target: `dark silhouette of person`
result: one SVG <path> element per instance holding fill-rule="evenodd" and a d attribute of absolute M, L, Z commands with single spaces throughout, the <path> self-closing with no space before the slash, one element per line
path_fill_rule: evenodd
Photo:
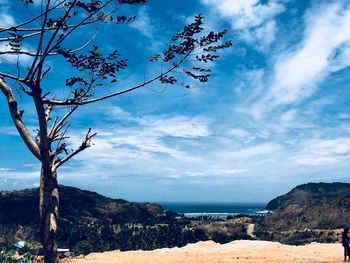
<path fill-rule="evenodd" d="M 346 261 L 348 256 L 348 260 L 350 261 L 350 247 L 348 234 L 349 232 L 349 227 L 345 226 L 347 227 L 344 227 L 342 235 L 342 245 L 344 248 L 344 261 Z"/>

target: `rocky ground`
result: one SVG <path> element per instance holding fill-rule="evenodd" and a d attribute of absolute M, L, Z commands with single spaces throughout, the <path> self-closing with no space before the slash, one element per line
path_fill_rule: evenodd
<path fill-rule="evenodd" d="M 283 245 L 277 242 L 240 240 L 221 245 L 210 241 L 191 244 L 181 248 L 163 249 L 159 249 L 152 251 L 129 251 L 125 252 L 115 251 L 100 253 L 93 253 L 86 256 L 61 260 L 60 263 L 101 263 L 105 262 L 114 263 L 188 263 L 255 263 L 261 262 L 276 263 L 308 263 L 325 262 L 330 263 L 343 261 L 343 249 L 339 243 L 329 244 L 312 243 L 304 246 L 295 246 Z"/>

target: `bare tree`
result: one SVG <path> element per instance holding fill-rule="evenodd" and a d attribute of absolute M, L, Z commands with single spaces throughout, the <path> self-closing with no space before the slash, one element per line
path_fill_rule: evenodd
<path fill-rule="evenodd" d="M 7 59 L 11 57 L 18 58 L 15 70 L 9 70 L 3 62 L 0 71 L 0 88 L 7 101 L 8 108 L 14 124 L 24 143 L 41 164 L 40 185 L 40 223 L 41 239 L 46 263 L 57 262 L 57 253 L 56 236 L 59 205 L 59 193 L 57 179 L 57 169 L 80 152 L 91 146 L 90 141 L 96 134 L 90 128 L 82 139 L 80 146 L 73 150 L 68 150 L 66 141 L 70 118 L 75 111 L 84 105 L 98 102 L 136 90 L 157 82 L 170 85 L 179 85 L 188 89 L 185 78 L 189 77 L 207 83 L 211 70 L 200 65 L 219 58 L 216 52 L 232 45 L 230 41 L 222 42 L 226 31 L 204 34 L 202 26 L 203 15 L 196 16 L 193 23 L 185 26 L 183 30 L 173 36 L 167 49 L 149 58 L 149 63 L 159 63 L 159 70 L 154 75 L 138 84 L 120 89 L 108 94 L 103 94 L 97 88 L 107 83 L 119 84 L 119 73 L 127 67 L 127 60 L 116 50 L 106 55 L 93 43 L 96 33 L 83 44 L 79 35 L 100 27 L 132 22 L 137 18 L 120 15 L 121 10 L 127 6 L 145 4 L 147 0 L 37 0 L 21 0 L 31 11 L 32 17 L 16 25 L 0 28 L 0 43 L 3 48 L 0 52 L 0 58 Z M 75 70 L 74 75 L 67 78 L 62 89 L 69 89 L 68 97 L 58 97 L 57 87 L 53 88 L 45 84 L 45 80 L 54 74 L 47 65 L 48 60 L 52 62 L 55 58 L 65 61 L 67 67 Z M 22 95 L 30 98 L 37 117 L 38 125 L 36 134 L 31 134 L 26 127 L 24 115 L 15 96 L 16 89 Z M 31 63 L 27 68 L 20 64 L 22 56 L 32 57 Z M 65 114 L 60 114 L 61 110 L 66 110 Z M 73 48 L 72 43 L 78 45 Z"/>

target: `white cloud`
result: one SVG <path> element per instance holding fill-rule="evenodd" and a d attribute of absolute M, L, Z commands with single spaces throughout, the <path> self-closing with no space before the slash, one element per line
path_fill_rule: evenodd
<path fill-rule="evenodd" d="M 0 172 L 10 172 L 15 170 L 11 168 L 1 168 L 0 166 Z"/>
<path fill-rule="evenodd" d="M 236 17 L 232 23 L 235 29 L 244 29 L 252 27 L 257 27 L 263 24 L 266 20 L 270 20 L 272 18 L 277 14 L 283 11 L 284 7 L 280 4 L 276 2 L 272 1 L 265 4 L 262 3 L 258 0 L 202 0 L 203 3 L 207 5 L 211 5 L 218 10 L 223 17 L 232 18 Z"/>
<path fill-rule="evenodd" d="M 37 179 L 39 178 L 40 172 L 39 170 L 29 171 L 16 170 L 11 168 L 0 168 L 0 178 L 4 180 L 20 180 Z"/>
<path fill-rule="evenodd" d="M 0 125 L 0 134 L 12 135 L 16 135 L 17 137 L 18 133 L 18 132 L 14 126 L 8 126 L 4 127 L 6 126 L 1 127 Z"/>
<path fill-rule="evenodd" d="M 158 117 L 152 116 L 151 117 L 147 117 L 140 119 L 139 124 L 147 127 L 153 131 L 153 132 L 158 133 L 164 136 L 170 136 L 174 137 L 187 138 L 206 137 L 210 135 L 209 133 L 207 121 L 205 119 L 198 117 L 192 117 L 178 116 L 162 118 L 162 116 Z"/>
<path fill-rule="evenodd" d="M 252 70 L 250 74 L 258 77 L 256 82 L 246 81 L 246 85 L 252 86 L 253 90 L 246 100 L 246 103 L 240 111 L 246 111 L 257 120 L 266 117 L 265 115 L 275 110 L 279 111 L 284 109 L 283 107 L 287 105 L 297 108 L 299 103 L 309 98 L 318 91 L 318 87 L 322 84 L 334 73 L 350 66 L 350 5 L 344 5 L 339 3 L 316 6 L 308 10 L 304 18 L 304 24 L 299 27 L 305 28 L 301 40 L 287 49 L 272 53 L 269 63 L 273 65 L 272 70 Z M 327 100 L 327 104 L 334 102 L 334 98 L 320 100 Z M 282 120 L 288 116 L 283 113 Z M 295 112 L 288 113 L 295 115 Z M 249 72 L 245 74 L 249 77 Z M 263 74 L 257 74 L 258 71 Z M 288 35 L 284 38 L 288 39 Z"/>
<path fill-rule="evenodd" d="M 126 120 L 131 121 L 148 130 L 152 133 L 157 135 L 157 137 L 166 136 L 184 138 L 208 137 L 210 133 L 208 129 L 209 121 L 208 119 L 198 116 L 192 117 L 180 115 L 172 116 L 162 115 L 156 116 L 152 116 L 134 117 L 129 113 L 118 107 L 113 107 L 108 109 L 109 114 L 112 118 L 117 119 L 122 119 Z"/>
<path fill-rule="evenodd" d="M 5 13 L 2 11 L 0 14 L 0 28 L 3 27 L 7 27 L 14 26 L 16 24 L 14 19 L 13 16 L 10 15 Z"/>
<path fill-rule="evenodd" d="M 297 111 L 296 109 L 291 109 L 287 111 L 282 113 L 280 117 L 280 120 L 283 122 L 281 123 L 287 124 L 294 121 L 298 112 Z"/>
<path fill-rule="evenodd" d="M 169 137 L 175 140 L 202 138 L 209 136 L 208 126 L 205 119 L 198 117 L 172 116 L 154 116 L 134 117 L 116 106 L 108 112 L 109 116 L 116 119 L 123 119 L 134 122 L 128 127 L 117 127 L 113 125 L 109 125 L 108 132 L 102 131 L 94 141 L 93 151 L 87 151 L 76 159 L 88 159 L 93 162 L 95 161 L 113 164 L 124 162 L 126 158 L 141 163 L 154 160 L 158 162 L 160 153 L 163 157 L 186 162 L 192 161 L 196 161 L 196 157 L 187 152 L 187 150 L 175 143 L 171 144 L 166 141 Z M 81 139 L 77 136 L 71 136 L 70 141 L 74 147 L 78 146 Z"/>
<path fill-rule="evenodd" d="M 350 114 L 348 113 L 340 113 L 336 115 L 336 118 L 342 120 L 349 120 L 350 118 Z"/>
<path fill-rule="evenodd" d="M 298 164 L 307 165 L 320 165 L 333 164 L 338 163 L 344 160 L 344 159 L 348 161 L 350 157 L 350 139 L 346 138 L 337 138 L 333 139 L 312 139 L 305 142 L 301 149 L 296 155 L 290 158 Z"/>
<path fill-rule="evenodd" d="M 163 45 L 162 41 L 159 41 L 156 37 L 156 29 L 153 25 L 155 21 L 151 21 L 151 19 L 147 11 L 146 7 L 141 7 L 143 8 L 140 8 L 136 16 L 136 20 L 130 24 L 130 27 L 136 29 L 139 33 L 147 38 L 151 41 L 151 45 L 148 45 L 147 48 L 152 51 L 157 51 Z"/>
<path fill-rule="evenodd" d="M 265 25 L 258 28 L 252 33 L 250 34 L 249 38 L 246 39 L 257 42 L 260 42 L 263 48 L 265 48 L 271 45 L 275 40 L 276 28 L 277 28 L 276 23 L 274 20 L 267 22 Z"/>
<path fill-rule="evenodd" d="M 304 34 L 304 38 L 294 51 L 280 54 L 279 58 L 275 65 L 275 73 L 269 95 L 269 99 L 275 105 L 295 103 L 312 95 L 319 84 L 333 71 L 342 69 L 350 65 L 350 6 L 345 7 L 338 3 L 321 8 L 319 12 L 310 12 L 307 17 L 306 28 Z"/>
<path fill-rule="evenodd" d="M 277 152 L 280 148 L 281 147 L 277 144 L 273 143 L 264 143 L 260 144 L 248 147 L 245 147 L 239 150 L 232 150 L 232 152 L 226 152 L 220 154 L 222 155 L 229 158 L 238 159 L 252 158 L 258 156 L 270 154 Z"/>
<path fill-rule="evenodd" d="M 233 163 L 230 154 L 233 150 L 233 145 L 237 138 L 227 138 L 226 142 L 210 132 L 211 121 L 201 116 L 187 116 L 181 115 L 169 116 L 165 115 L 155 116 L 151 115 L 139 117 L 134 117 L 123 109 L 116 107 L 109 110 L 107 114 L 111 122 L 101 126 L 97 136 L 93 141 L 93 147 L 76 156 L 74 166 L 79 165 L 79 173 L 95 176 L 119 177 L 128 176 L 140 176 L 164 179 L 181 179 L 194 177 L 199 178 L 210 178 L 214 177 L 227 178 L 245 174 L 247 170 L 244 166 Z M 73 146 L 78 146 L 84 133 L 79 136 L 71 136 L 70 141 Z M 71 177 L 72 169 L 62 169 L 65 178 Z M 236 130 L 231 132 L 245 136 L 247 132 Z M 212 140 L 217 140 L 217 144 L 211 145 Z M 218 152 L 222 153 L 221 157 L 215 154 Z M 122 121 L 126 121 L 127 125 L 125 127 Z M 72 131 L 74 135 L 78 131 Z"/>
<path fill-rule="evenodd" d="M 18 55 L 16 54 L 3 54 L 5 55 L 0 55 L 0 65 L 1 63 L 5 63 L 16 64 L 18 60 L 20 64 L 22 66 L 24 66 L 28 65 L 32 62 L 33 58 L 31 56 L 23 54 Z M 0 45 L 0 51 L 4 52 L 12 50 L 11 49 L 11 47 L 7 44 L 3 42 L 1 42 Z M 28 51 L 31 49 L 23 45 L 22 50 L 23 51 Z"/>
<path fill-rule="evenodd" d="M 129 25 L 133 28 L 137 30 L 143 35 L 149 38 L 153 38 L 154 34 L 154 28 L 151 22 L 151 20 L 147 12 L 145 6 L 138 11 L 138 12 L 136 16 L 136 20 L 132 23 Z"/>
<path fill-rule="evenodd" d="M 253 133 L 248 130 L 240 128 L 235 128 L 231 129 L 226 132 L 225 131 L 225 135 L 231 138 L 242 142 L 245 144 L 249 143 L 255 139 L 257 137 Z"/>
<path fill-rule="evenodd" d="M 270 44 L 274 42 L 277 27 L 274 19 L 278 14 L 282 13 L 285 9 L 284 5 L 275 1 L 268 1 L 267 3 L 263 3 L 258 0 L 202 0 L 202 3 L 215 10 L 222 17 L 230 21 L 232 28 L 240 32 L 242 39 L 250 43 L 254 44 L 254 48 L 261 50 L 266 49 Z"/>

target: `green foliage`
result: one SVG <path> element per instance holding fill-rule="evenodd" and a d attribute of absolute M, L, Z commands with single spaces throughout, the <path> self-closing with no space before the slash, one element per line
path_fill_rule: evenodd
<path fill-rule="evenodd" d="M 167 63 L 171 63 L 174 67 L 178 67 L 177 63 L 189 56 L 195 56 L 195 61 L 201 63 L 205 63 L 212 62 L 220 57 L 216 53 L 217 51 L 228 48 L 232 46 L 232 42 L 230 40 L 220 44 L 227 32 L 227 29 L 221 32 L 215 33 L 212 31 L 206 35 L 200 35 L 203 31 L 203 21 L 204 17 L 200 14 L 195 17 L 194 22 L 193 22 L 185 26 L 183 30 L 172 37 L 172 41 L 168 48 L 163 53 L 163 62 Z M 208 82 L 210 75 L 210 69 L 201 66 L 198 66 L 187 69 L 188 68 L 182 68 L 182 72 L 187 76 L 203 83 Z M 165 75 L 158 79 L 163 84 L 179 84 L 189 89 L 189 85 L 179 81 L 179 79 L 173 75 L 171 76 Z M 161 56 L 158 54 L 150 58 L 151 63 L 161 58 Z"/>
<path fill-rule="evenodd" d="M 156 224 L 152 225 L 144 224 L 129 224 L 109 225 L 101 224 L 81 225 L 67 230 L 58 237 L 60 247 L 69 247 L 76 255 L 83 254 L 87 254 L 93 252 L 99 252 L 118 249 L 122 251 L 133 250 L 150 250 L 167 247 L 181 247 L 187 244 L 211 239 L 220 243 L 226 243 L 238 239 L 250 239 L 245 233 L 246 229 L 239 226 L 234 229 L 235 233 L 214 232 L 214 234 L 207 232 L 199 225 L 192 225 L 187 222 L 180 221 L 170 224 Z"/>
<path fill-rule="evenodd" d="M 222 220 L 202 219 L 197 220 L 185 218 L 175 212 L 163 210 L 159 205 L 153 204 L 132 203 L 122 200 L 107 198 L 96 193 L 65 186 L 60 186 L 61 194 L 60 199 L 62 207 L 61 212 L 61 218 L 59 222 L 59 229 L 57 233 L 58 247 L 63 248 L 68 248 L 75 254 L 87 254 L 91 252 L 99 252 L 118 249 L 123 250 L 150 250 L 167 247 L 180 247 L 190 243 L 212 239 L 218 242 L 223 243 L 237 239 L 248 238 L 245 234 L 246 228 L 236 224 L 232 224 Z M 30 246 L 38 249 L 39 235 L 38 227 L 34 214 L 38 213 L 36 206 L 39 200 L 38 195 L 38 189 L 30 189 L 26 190 L 0 194 L 0 244 L 7 244 L 12 245 L 16 241 L 15 237 L 21 240 L 31 241 Z M 30 229 L 20 226 L 31 226 Z M 30 234 L 30 239 L 24 237 Z"/>
<path fill-rule="evenodd" d="M 16 248 L 11 246 L 3 247 L 0 246 L 0 262 L 3 263 L 34 263 L 35 261 L 34 253 L 27 247 L 25 247 L 21 249 Z"/>

